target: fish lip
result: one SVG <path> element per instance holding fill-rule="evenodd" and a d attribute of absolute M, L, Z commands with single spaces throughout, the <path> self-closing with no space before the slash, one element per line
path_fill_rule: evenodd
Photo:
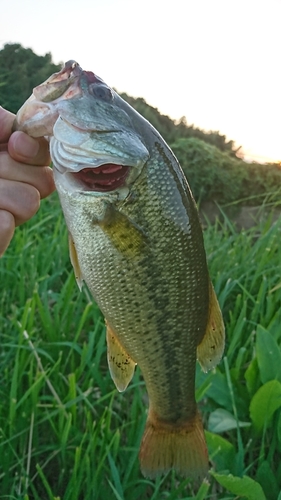
<path fill-rule="evenodd" d="M 103 149 L 103 145 L 110 144 L 110 140 L 105 137 L 106 135 L 124 133 L 122 129 L 117 128 L 105 130 L 91 129 L 84 129 L 72 123 L 64 117 L 60 116 L 57 121 L 54 127 L 53 135 L 50 140 L 50 151 L 54 166 L 61 175 L 69 173 L 75 174 L 87 169 L 97 170 L 106 165 L 110 165 L 122 167 L 130 167 L 129 178 L 129 182 L 133 181 L 139 174 L 148 159 L 149 155 L 140 157 L 124 154 L 115 148 Z M 97 138 L 102 136 L 101 141 Z M 93 132 L 95 138 L 91 137 Z M 75 138 L 74 143 L 71 137 Z"/>
<path fill-rule="evenodd" d="M 53 134 L 50 139 L 51 155 L 57 156 L 56 167 L 61 173 L 65 173 L 67 171 L 78 172 L 87 167 L 96 168 L 104 164 L 109 163 L 121 164 L 124 166 L 133 166 L 131 163 L 123 162 L 121 158 L 113 154 L 108 153 L 108 156 L 102 153 L 98 153 L 93 149 L 84 150 L 83 142 L 73 145 L 72 141 L 65 141 L 61 138 L 60 133 L 56 133 L 56 126 L 62 126 L 71 131 L 74 135 L 81 134 L 80 137 L 85 137 L 85 134 L 96 134 L 99 136 L 105 136 L 108 134 L 122 132 L 122 130 L 118 128 L 103 130 L 78 126 L 77 124 L 70 121 L 63 116 L 59 115 L 53 127 Z M 82 150 L 87 151 L 88 157 L 86 162 L 86 157 Z M 70 161 L 70 155 L 73 159 L 73 162 Z"/>
<path fill-rule="evenodd" d="M 57 170 L 61 175 L 70 174 L 78 174 L 83 170 L 90 169 L 94 171 L 97 170 L 106 165 L 111 165 L 123 167 L 128 167 L 132 170 L 138 171 L 144 165 L 133 164 L 127 160 L 122 162 L 122 158 L 110 154 L 106 155 L 92 152 L 94 154 L 87 156 L 83 156 L 83 153 L 79 154 L 79 149 L 74 146 L 66 145 L 52 137 L 50 143 L 51 155 L 53 159 L 53 168 Z"/>

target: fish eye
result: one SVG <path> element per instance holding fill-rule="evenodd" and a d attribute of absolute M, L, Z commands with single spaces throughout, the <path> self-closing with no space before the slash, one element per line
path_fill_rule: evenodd
<path fill-rule="evenodd" d="M 89 86 L 89 92 L 94 96 L 103 100 L 107 101 L 111 101 L 113 96 L 111 89 L 105 85 L 100 83 L 94 83 L 90 85 Z"/>

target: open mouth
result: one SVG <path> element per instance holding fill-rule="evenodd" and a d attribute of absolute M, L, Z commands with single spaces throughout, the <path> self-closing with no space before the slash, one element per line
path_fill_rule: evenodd
<path fill-rule="evenodd" d="M 72 175 L 86 186 L 87 190 L 102 192 L 106 192 L 115 190 L 123 185 L 127 176 L 129 172 L 130 167 L 126 166 L 119 165 L 113 164 L 105 164 L 95 168 L 85 168 L 78 172 L 72 173 Z"/>

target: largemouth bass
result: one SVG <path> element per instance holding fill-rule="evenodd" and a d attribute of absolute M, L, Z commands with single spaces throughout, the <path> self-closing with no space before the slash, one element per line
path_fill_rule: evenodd
<path fill-rule="evenodd" d="M 148 417 L 140 449 L 140 462 L 143 475 L 152 478 L 173 468 L 181 474 L 196 480 L 204 478 L 208 470 L 208 456 L 202 423 L 195 400 L 195 371 L 197 358 L 205 371 L 214 367 L 221 360 L 224 344 L 224 328 L 221 312 L 208 272 L 201 228 L 196 206 L 186 179 L 173 153 L 156 130 L 115 92 L 93 73 L 85 71 L 74 61 L 69 61 L 62 70 L 34 89 L 33 94 L 18 112 L 15 127 L 34 137 L 49 136 L 56 185 L 69 232 L 70 256 L 79 286 L 85 281 L 105 317 L 107 332 L 108 362 L 111 375 L 119 392 L 125 390 L 133 375 L 136 363 L 140 367 L 149 397 Z"/>

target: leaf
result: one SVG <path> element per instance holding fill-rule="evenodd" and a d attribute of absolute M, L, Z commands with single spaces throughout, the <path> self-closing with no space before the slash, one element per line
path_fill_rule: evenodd
<path fill-rule="evenodd" d="M 231 409 L 232 407 L 232 403 L 228 385 L 227 384 L 226 376 L 220 372 L 218 368 L 217 368 L 211 379 L 211 385 L 206 394 L 207 396 L 211 398 L 220 406 Z"/>
<path fill-rule="evenodd" d="M 225 432 L 229 430 L 237 428 L 237 421 L 235 417 L 231 413 L 224 409 L 219 408 L 212 412 L 210 415 L 208 423 L 208 430 L 215 433 L 220 433 Z M 251 426 L 251 422 L 242 422 L 238 421 L 238 427 L 246 427 Z"/>
<path fill-rule="evenodd" d="M 277 424 L 277 430 L 278 446 L 279 450 L 281 451 L 281 413 L 279 413 Z"/>
<path fill-rule="evenodd" d="M 253 397 L 250 406 L 250 415 L 253 422 L 254 426 L 259 433 L 263 430 L 264 426 L 269 427 L 271 422 L 271 419 L 274 413 L 281 405 L 281 383 L 276 380 L 271 380 L 262 386 L 256 393 Z"/>
<path fill-rule="evenodd" d="M 233 445 L 228 441 L 222 437 L 216 434 L 207 431 L 205 432 L 208 449 L 210 458 L 215 464 L 217 470 L 228 470 L 233 471 L 232 468 L 235 462 L 235 449 Z"/>
<path fill-rule="evenodd" d="M 110 452 L 108 454 L 108 458 L 110 466 L 111 474 L 114 484 L 112 484 L 109 480 L 109 483 L 114 492 L 117 499 L 120 500 L 124 500 L 124 495 L 122 486 L 119 473 L 112 456 Z"/>
<path fill-rule="evenodd" d="M 245 373 L 245 376 L 246 384 L 249 394 L 252 395 L 257 391 L 260 385 L 260 377 L 258 364 L 256 356 L 251 362 L 248 367 Z"/>
<path fill-rule="evenodd" d="M 280 348 L 277 343 L 273 336 L 266 330 L 259 325 L 257 329 L 256 351 L 257 355 L 257 360 L 260 372 L 260 377 L 262 382 L 265 383 L 271 380 L 277 380 L 281 383 L 281 353 Z"/>
<path fill-rule="evenodd" d="M 231 475 L 226 475 L 214 473 L 210 472 L 216 480 L 216 481 L 230 492 L 247 499 L 248 500 L 267 500 L 264 493 L 262 488 L 259 483 L 247 476 L 243 476 L 242 478 Z"/>
<path fill-rule="evenodd" d="M 268 462 L 269 461 L 264 460 L 258 469 L 256 475 L 256 479 L 267 493 L 267 500 L 276 500 L 277 496 L 278 496 L 279 490 L 278 484 L 276 479 L 276 475 L 273 472 Z"/>

